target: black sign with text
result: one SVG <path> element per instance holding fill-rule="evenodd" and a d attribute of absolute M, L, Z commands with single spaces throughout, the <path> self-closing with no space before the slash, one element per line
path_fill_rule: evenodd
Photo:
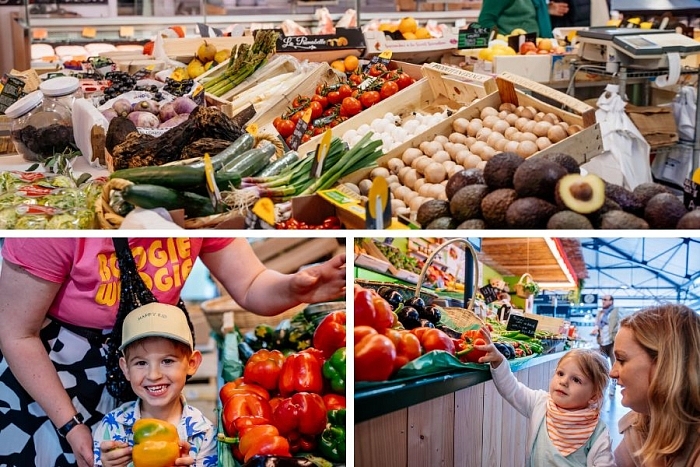
<path fill-rule="evenodd" d="M 500 290 L 495 288 L 490 285 L 483 286 L 479 290 L 483 296 L 486 304 L 490 304 L 498 299 L 498 294 Z"/>
<path fill-rule="evenodd" d="M 538 321 L 534 319 L 523 317 L 525 316 L 511 314 L 508 319 L 506 330 L 511 331 L 518 331 L 528 336 L 532 337 L 535 335 L 536 329 L 538 325 Z"/>
<path fill-rule="evenodd" d="M 491 37 L 492 33 L 491 28 L 484 27 L 476 23 L 470 23 L 467 29 L 459 30 L 458 37 L 458 49 L 463 49 L 486 48 Z"/>

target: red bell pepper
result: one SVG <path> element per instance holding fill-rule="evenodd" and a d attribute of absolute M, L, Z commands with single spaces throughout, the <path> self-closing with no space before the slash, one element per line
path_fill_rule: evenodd
<path fill-rule="evenodd" d="M 273 414 L 273 423 L 279 430 L 282 435 L 288 435 L 295 432 L 304 435 L 316 435 L 321 433 L 325 429 L 327 421 L 326 408 L 321 396 L 317 394 L 306 392 L 299 392 L 288 398 L 282 399 Z"/>
<path fill-rule="evenodd" d="M 338 348 L 345 347 L 346 343 L 346 311 L 335 311 L 326 316 L 320 323 L 313 334 L 313 347 L 322 351 L 327 360 Z"/>
<path fill-rule="evenodd" d="M 474 346 L 479 346 L 486 345 L 485 339 L 481 338 L 475 338 L 471 345 L 467 345 L 466 349 L 459 352 L 455 355 L 463 362 L 479 363 L 479 359 L 488 353 L 485 351 L 476 349 Z"/>
<path fill-rule="evenodd" d="M 304 452 L 311 452 L 315 450 L 317 446 L 317 441 L 315 435 L 303 435 L 299 433 L 295 432 L 288 435 L 287 438 L 289 442 L 290 448 L 291 453 Z"/>
<path fill-rule="evenodd" d="M 346 408 L 346 397 L 341 395 L 330 393 L 323 395 L 323 400 L 327 411 L 339 409 Z"/>
<path fill-rule="evenodd" d="M 421 327 L 422 328 L 414 328 L 411 332 L 415 334 L 419 339 L 424 353 L 434 350 L 443 350 L 455 355 L 455 346 L 451 338 L 444 332 L 438 329 Z"/>
<path fill-rule="evenodd" d="M 269 392 L 261 386 L 251 383 L 246 383 L 242 377 L 223 385 L 220 390 L 219 395 L 223 407 L 230 397 L 235 394 L 253 394 L 265 400 L 269 400 L 270 398 Z"/>
<path fill-rule="evenodd" d="M 310 353 L 301 352 L 288 356 L 283 365 L 279 379 L 279 391 L 282 396 L 288 396 L 296 392 L 301 392 L 322 393 L 324 383 L 321 368 L 322 363 Z"/>
<path fill-rule="evenodd" d="M 222 420 L 224 424 L 224 430 L 228 436 L 235 436 L 237 432 L 235 422 L 239 417 L 250 416 L 261 417 L 267 420 L 271 420 L 272 412 L 268 400 L 260 399 L 257 395 L 251 394 L 233 394 L 223 407 Z"/>
<path fill-rule="evenodd" d="M 396 349 L 396 357 L 394 360 L 394 370 L 395 372 L 409 362 L 417 358 L 421 355 L 421 345 L 419 339 L 409 331 L 401 331 L 393 329 L 384 329 L 384 335 L 390 338 Z"/>
<path fill-rule="evenodd" d="M 385 381 L 390 377 L 394 370 L 394 361 L 397 355 L 395 346 L 389 337 L 380 334 L 375 330 L 367 326 L 359 326 L 355 328 L 355 344 L 354 348 L 355 376 L 355 381 Z"/>
<path fill-rule="evenodd" d="M 241 434 L 238 446 L 238 450 L 243 457 L 240 461 L 246 462 L 256 455 L 283 456 L 291 456 L 290 448 L 288 440 L 279 434 L 278 430 L 274 425 L 257 425 L 246 428 Z"/>
<path fill-rule="evenodd" d="M 380 331 L 384 329 L 392 327 L 394 320 L 393 316 L 393 311 L 389 303 L 380 296 L 373 290 L 360 288 L 356 288 L 354 298 L 354 310 L 355 326 L 370 326 Z"/>
<path fill-rule="evenodd" d="M 278 381 L 285 358 L 283 354 L 277 350 L 273 350 L 261 349 L 254 353 L 248 360 L 244 368 L 243 376 L 246 383 L 255 383 L 270 391 L 277 390 Z"/>

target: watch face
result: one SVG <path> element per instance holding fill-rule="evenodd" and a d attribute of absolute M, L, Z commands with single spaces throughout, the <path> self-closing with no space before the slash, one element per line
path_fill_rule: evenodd
<path fill-rule="evenodd" d="M 594 294 L 584 294 L 582 298 L 582 299 L 584 303 L 589 304 L 596 303 L 597 301 L 597 296 Z"/>

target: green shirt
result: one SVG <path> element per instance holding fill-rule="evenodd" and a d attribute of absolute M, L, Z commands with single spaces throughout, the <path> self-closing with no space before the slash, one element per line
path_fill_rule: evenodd
<path fill-rule="evenodd" d="M 552 29 L 547 6 L 546 0 L 483 0 L 482 7 L 478 20 L 480 25 L 490 28 L 497 27 L 499 33 L 507 35 L 513 30 L 517 28 L 521 28 L 528 32 L 536 32 L 539 37 L 552 38 Z"/>

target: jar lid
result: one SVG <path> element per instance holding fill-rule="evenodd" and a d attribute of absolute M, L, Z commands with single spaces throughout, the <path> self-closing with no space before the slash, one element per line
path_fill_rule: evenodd
<path fill-rule="evenodd" d="M 5 110 L 5 115 L 11 118 L 17 118 L 25 114 L 42 103 L 43 99 L 43 92 L 36 90 L 21 98 Z"/>
<path fill-rule="evenodd" d="M 71 94 L 79 88 L 80 82 L 78 78 L 72 77 L 55 77 L 47 80 L 41 83 L 39 88 L 45 96 L 57 97 Z"/>

